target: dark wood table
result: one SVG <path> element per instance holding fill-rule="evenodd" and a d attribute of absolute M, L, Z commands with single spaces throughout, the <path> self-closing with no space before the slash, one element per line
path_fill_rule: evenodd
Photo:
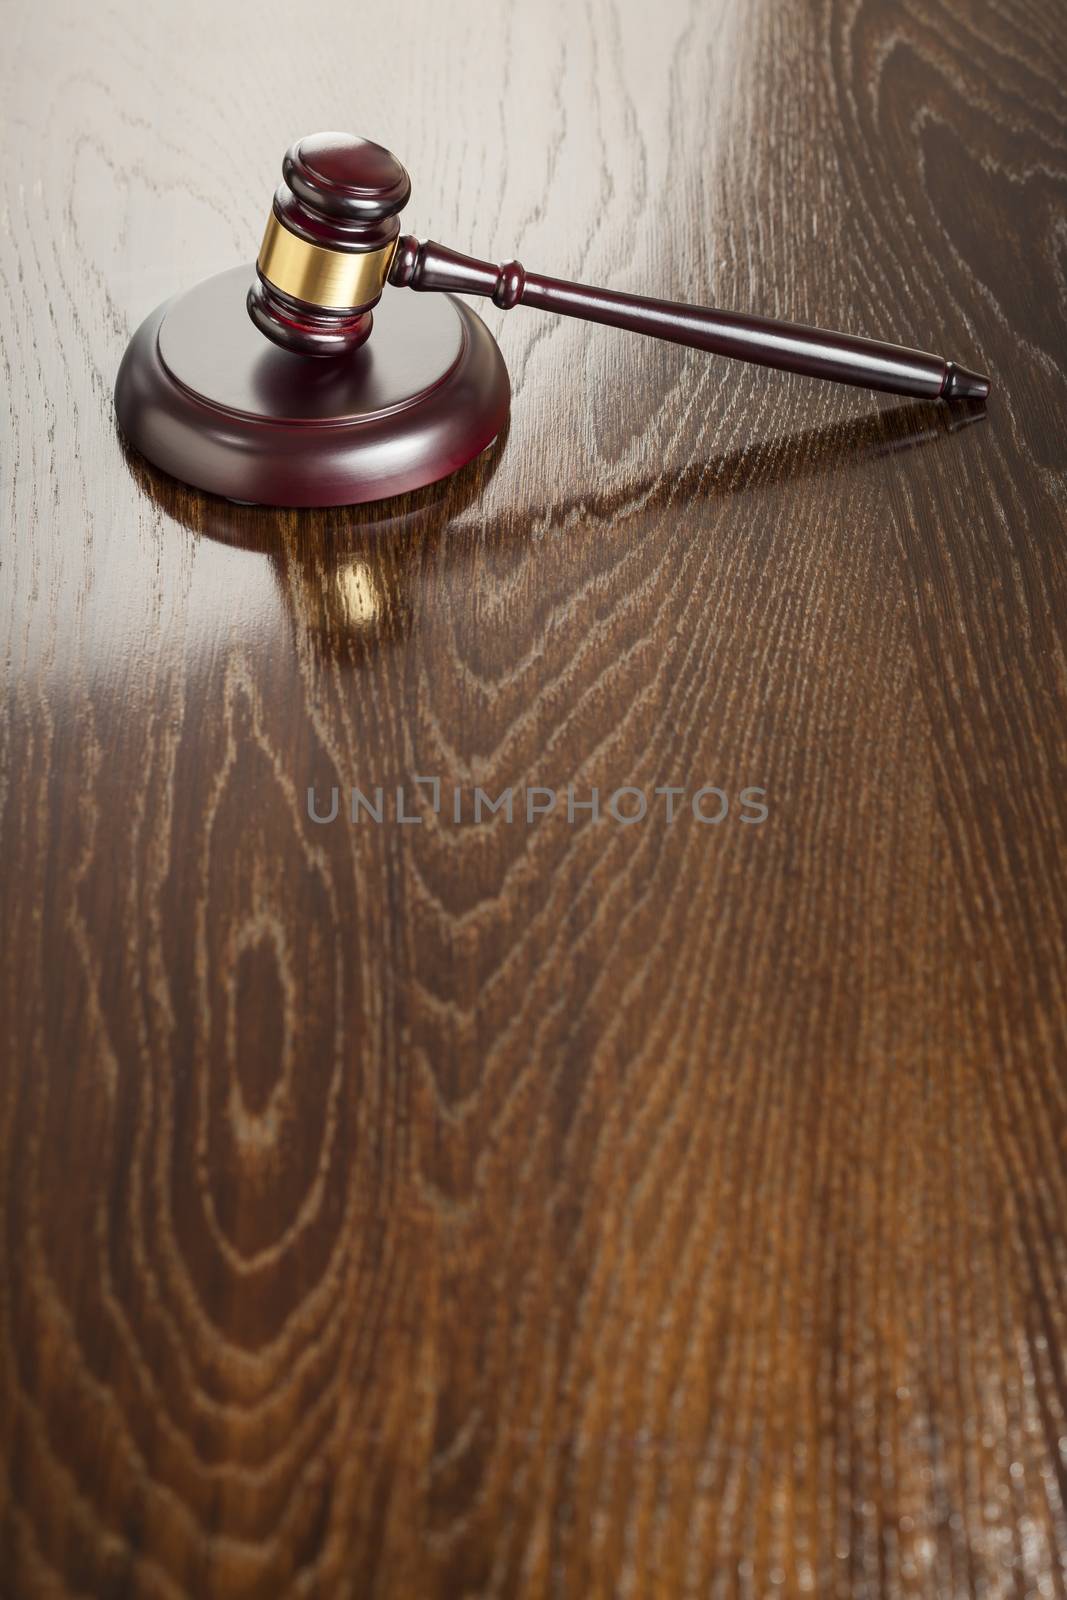
<path fill-rule="evenodd" d="M 1067 1590 L 1067 56 L 1061 0 L 772 0 L 486 7 L 112 3 L 13 0 L 4 18 L 0 291 L 3 709 L 0 773 L 2 1593 L 124 1597 L 1063 1596 Z M 112 382 L 131 328 L 171 292 L 253 257 L 286 143 L 320 127 L 352 128 L 396 149 L 414 176 L 405 226 L 481 254 L 600 284 L 824 323 L 937 349 L 992 373 L 988 415 L 821 386 L 527 311 L 483 310 L 514 377 L 511 429 L 491 454 L 441 488 L 355 511 L 285 513 L 231 506 L 168 482 L 125 451 L 112 423 Z M 721 823 L 692 814 L 702 788 L 726 795 Z M 533 788 L 553 790 L 554 811 L 525 820 Z M 383 822 L 349 802 L 382 786 Z M 473 815 L 477 789 L 516 808 Z"/>

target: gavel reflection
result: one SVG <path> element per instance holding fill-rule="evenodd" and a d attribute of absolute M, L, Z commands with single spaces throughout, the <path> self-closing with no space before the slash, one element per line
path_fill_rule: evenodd
<path fill-rule="evenodd" d="M 267 557 L 294 627 L 319 657 L 339 666 L 357 667 L 369 652 L 403 642 L 416 627 L 420 585 L 432 584 L 435 567 L 454 575 L 455 562 L 473 560 L 479 534 L 467 524 L 472 508 L 477 511 L 479 530 L 485 526 L 484 512 L 503 442 L 445 483 L 376 505 L 299 513 L 241 505 L 185 489 L 129 452 L 128 461 L 155 502 L 197 535 Z M 633 481 L 581 499 L 581 511 L 589 525 L 619 525 L 631 514 L 656 515 L 681 502 L 691 510 L 727 496 L 869 465 L 873 460 L 935 443 L 986 417 L 981 403 L 954 407 L 916 403 L 767 442 L 760 441 L 738 451 L 686 467 L 681 473 Z M 543 530 L 544 513 L 512 512 L 504 505 L 493 512 L 494 537 L 520 560 L 532 559 L 529 535 Z M 550 509 L 549 522 L 568 525 L 572 507 L 566 504 Z"/>

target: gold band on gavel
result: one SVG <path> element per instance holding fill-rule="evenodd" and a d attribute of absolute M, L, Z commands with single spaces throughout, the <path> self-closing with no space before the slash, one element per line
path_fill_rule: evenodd
<path fill-rule="evenodd" d="M 258 258 L 258 269 L 262 276 L 283 293 L 303 302 L 333 309 L 355 308 L 376 300 L 384 286 L 396 246 L 395 239 L 381 250 L 359 253 L 334 251 L 308 242 L 288 230 L 271 211 Z"/>

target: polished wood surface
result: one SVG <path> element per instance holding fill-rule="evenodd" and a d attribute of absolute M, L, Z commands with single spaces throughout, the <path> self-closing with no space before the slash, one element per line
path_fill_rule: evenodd
<path fill-rule="evenodd" d="M 350 6 L 64 4 L 15 0 L 4 11 L 0 268 L 3 716 L 0 750 L 0 1438 L 4 1463 L 0 1590 L 15 1596 L 1063 1596 L 1067 1545 L 1067 647 L 1067 100 L 1059 0 L 664 0 L 660 5 Z M 882 335 L 971 357 L 996 384 L 988 415 L 950 432 L 945 410 L 771 374 L 593 326 L 489 308 L 515 387 L 510 430 L 491 456 L 397 506 L 294 514 L 232 508 L 157 477 L 119 444 L 110 394 L 132 328 L 164 297 L 255 255 L 280 150 L 306 130 L 349 127 L 401 153 L 416 186 L 405 224 L 494 260 L 513 253 L 563 277 Z M 415 775 L 463 788 L 766 787 L 765 824 L 599 820 L 450 822 Z M 305 790 L 408 785 L 419 825 L 310 821 Z"/>

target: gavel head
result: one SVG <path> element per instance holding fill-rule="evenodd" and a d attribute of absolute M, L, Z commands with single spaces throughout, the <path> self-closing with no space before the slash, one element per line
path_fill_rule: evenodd
<path fill-rule="evenodd" d="M 353 351 L 369 336 L 372 322 L 371 309 L 381 297 L 401 229 L 398 214 L 410 195 L 410 178 L 401 163 L 384 147 L 343 133 L 322 133 L 298 140 L 284 156 L 282 184 L 277 189 L 257 263 L 257 278 L 248 292 L 247 307 L 254 324 L 273 342 L 295 353 L 329 357 Z"/>

